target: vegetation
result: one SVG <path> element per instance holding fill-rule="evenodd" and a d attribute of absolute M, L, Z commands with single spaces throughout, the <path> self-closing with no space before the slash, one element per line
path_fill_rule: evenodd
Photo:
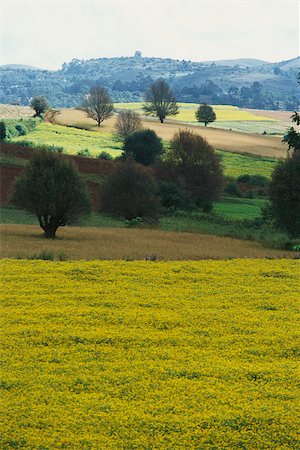
<path fill-rule="evenodd" d="M 29 133 L 34 130 L 37 125 L 40 121 L 38 119 L 30 118 L 21 118 L 19 119 L 4 119 L 0 121 L 0 141 L 7 140 L 16 137 L 25 135 Z"/>
<path fill-rule="evenodd" d="M 153 164 L 163 153 L 163 145 L 161 140 L 153 130 L 147 129 L 142 129 L 144 130 L 137 131 L 129 135 L 125 139 L 123 149 L 123 154 L 125 158 L 131 158 L 137 162 L 146 166 Z"/>
<path fill-rule="evenodd" d="M 141 165 L 129 160 L 122 162 L 114 173 L 108 177 L 104 186 L 103 195 L 103 211 L 111 214 L 115 216 L 124 217 L 129 220 L 137 217 L 146 218 L 156 218 L 160 208 L 158 194 L 158 189 L 154 179 L 147 169 Z"/>
<path fill-rule="evenodd" d="M 35 109 L 35 116 L 37 117 L 41 117 L 43 113 L 45 113 L 49 108 L 48 102 L 46 98 L 43 96 L 36 96 L 32 98 L 30 102 L 30 106 L 34 111 Z"/>
<path fill-rule="evenodd" d="M 201 123 L 202 121 L 205 125 L 206 128 L 207 124 L 214 122 L 216 119 L 216 115 L 212 107 L 204 103 L 202 106 L 201 104 L 195 114 L 197 121 Z"/>
<path fill-rule="evenodd" d="M 300 152 L 300 133 L 293 128 L 295 127 L 291 127 L 288 131 L 283 140 L 285 142 L 288 144 L 288 151 L 293 150 L 293 152 Z M 292 117 L 293 123 L 294 121 L 298 127 L 300 124 L 300 117 L 299 113 L 295 112 Z"/>
<path fill-rule="evenodd" d="M 295 150 L 292 156 L 283 161 L 278 163 L 272 175 L 270 186 L 270 205 L 269 210 L 280 228 L 286 231 L 293 237 L 300 237 L 300 152 Z"/>
<path fill-rule="evenodd" d="M 161 123 L 163 123 L 166 117 L 176 115 L 178 112 L 178 106 L 174 95 L 170 87 L 164 79 L 159 79 L 152 83 L 146 92 L 145 97 L 145 102 L 143 106 L 143 109 L 146 114 L 158 117 Z"/>
<path fill-rule="evenodd" d="M 218 199 L 222 190 L 223 180 L 222 168 L 220 164 L 220 159 L 206 140 L 199 135 L 197 135 L 188 130 L 180 130 L 173 138 L 170 143 L 170 148 L 166 156 L 166 160 L 158 169 L 158 175 L 162 180 L 175 182 L 184 192 L 186 205 L 195 205 L 202 208 L 206 211 L 212 210 L 212 202 Z"/>
<path fill-rule="evenodd" d="M 99 86 L 91 87 L 88 94 L 84 96 L 80 108 L 86 112 L 87 116 L 98 122 L 97 123 L 99 128 L 101 123 L 113 115 L 114 106 L 108 92 L 104 87 Z"/>
<path fill-rule="evenodd" d="M 115 127 L 117 137 L 124 139 L 129 135 L 133 133 L 142 129 L 142 122 L 140 114 L 135 111 L 129 110 L 121 110 L 118 114 Z"/>
<path fill-rule="evenodd" d="M 1 264 L 2 295 L 5 306 L 5 318 L 2 393 L 2 406 L 6 413 L 2 418 L 1 448 L 150 448 L 190 448 L 192 441 L 197 447 L 236 448 L 298 448 L 297 393 L 297 358 L 299 351 L 295 343 L 299 281 L 299 261 L 284 260 L 248 260 L 182 262 L 116 261 L 68 262 L 3 260 Z"/>
<path fill-rule="evenodd" d="M 44 231 L 44 238 L 55 238 L 58 227 L 73 223 L 80 216 L 90 212 L 90 202 L 86 188 L 80 177 L 79 173 L 77 169 L 70 160 L 66 160 L 54 153 L 42 151 L 32 157 L 29 164 L 26 168 L 24 174 L 17 178 L 14 187 L 12 197 L 12 203 L 36 215 L 40 226 Z"/>

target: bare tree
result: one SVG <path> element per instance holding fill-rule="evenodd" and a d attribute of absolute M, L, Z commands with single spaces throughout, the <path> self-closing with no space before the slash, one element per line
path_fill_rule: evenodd
<path fill-rule="evenodd" d="M 175 97 L 169 85 L 164 79 L 160 78 L 151 84 L 145 95 L 145 102 L 143 106 L 143 109 L 147 115 L 157 116 L 162 124 L 167 115 L 175 115 L 179 113 L 178 108 Z"/>
<path fill-rule="evenodd" d="M 142 129 L 142 122 L 140 114 L 134 111 L 130 110 L 123 110 L 119 112 L 115 127 L 117 137 L 118 136 L 119 136 L 124 139 L 125 138 L 130 134 L 131 134 L 136 131 L 138 131 Z"/>
<path fill-rule="evenodd" d="M 99 86 L 95 86 L 90 89 L 88 94 L 84 98 L 80 109 L 84 110 L 88 116 L 97 121 L 98 126 L 100 126 L 101 122 L 113 115 L 113 111 L 114 107 L 110 96 L 108 92 L 104 87 Z"/>

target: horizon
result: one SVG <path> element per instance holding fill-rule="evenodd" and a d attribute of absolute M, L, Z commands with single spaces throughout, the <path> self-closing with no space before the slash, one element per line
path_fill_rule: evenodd
<path fill-rule="evenodd" d="M 133 1 L 116 1 L 48 0 L 41 2 L 30 0 L 22 2 L 15 0 L 4 0 L 2 5 L 1 36 L 1 65 L 16 64 L 27 65 L 48 70 L 59 70 L 63 63 L 75 58 L 81 60 L 108 58 L 131 57 L 137 49 L 144 55 L 156 54 L 148 57 L 203 62 L 242 59 L 256 59 L 272 63 L 293 59 L 299 56 L 299 4 L 296 0 L 275 1 L 277 0 L 201 1 L 197 2 L 187 1 L 183 6 L 180 1 L 144 0 L 137 3 Z"/>

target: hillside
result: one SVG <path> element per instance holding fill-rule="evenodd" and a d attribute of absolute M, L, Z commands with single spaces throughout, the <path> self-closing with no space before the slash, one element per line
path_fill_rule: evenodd
<path fill-rule="evenodd" d="M 297 75 L 299 68 L 299 58 L 275 63 L 249 59 L 228 60 L 211 62 L 196 62 L 181 60 L 143 57 L 138 53 L 133 57 L 103 58 L 84 60 L 74 59 L 63 64 L 59 71 L 39 70 L 28 66 L 12 65 L 0 66 L 0 103 L 16 103 L 27 105 L 30 98 L 35 95 L 46 95 L 52 107 L 77 106 L 91 85 L 97 83 L 107 87 L 112 95 L 114 102 L 141 101 L 144 92 L 152 81 L 160 77 L 165 78 L 171 85 L 178 101 L 194 102 L 198 103 L 205 101 L 215 104 L 230 104 L 244 107 L 262 109 L 283 109 L 292 110 L 297 108 L 297 98 L 298 94 Z"/>

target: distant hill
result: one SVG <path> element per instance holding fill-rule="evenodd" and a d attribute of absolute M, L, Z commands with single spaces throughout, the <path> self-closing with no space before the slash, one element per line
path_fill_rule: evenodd
<path fill-rule="evenodd" d="M 154 58 L 142 57 L 139 51 L 132 57 L 101 58 L 86 60 L 74 59 L 63 64 L 60 70 L 54 71 L 39 69 L 33 67 L 15 64 L 0 66 L 0 103 L 16 103 L 27 105 L 31 97 L 37 95 L 43 95 L 47 97 L 52 107 L 71 107 L 79 105 L 83 96 L 93 84 L 99 84 L 106 87 L 110 92 L 114 101 L 118 102 L 141 101 L 144 93 L 148 86 L 157 78 L 162 77 L 171 85 L 178 101 L 193 102 L 208 102 L 214 104 L 229 104 L 251 108 L 264 109 L 282 109 L 293 110 L 298 107 L 299 91 L 297 80 L 300 64 L 300 58 L 272 63 L 255 59 L 244 58 L 235 60 L 230 60 L 198 62 L 165 58 Z"/>

